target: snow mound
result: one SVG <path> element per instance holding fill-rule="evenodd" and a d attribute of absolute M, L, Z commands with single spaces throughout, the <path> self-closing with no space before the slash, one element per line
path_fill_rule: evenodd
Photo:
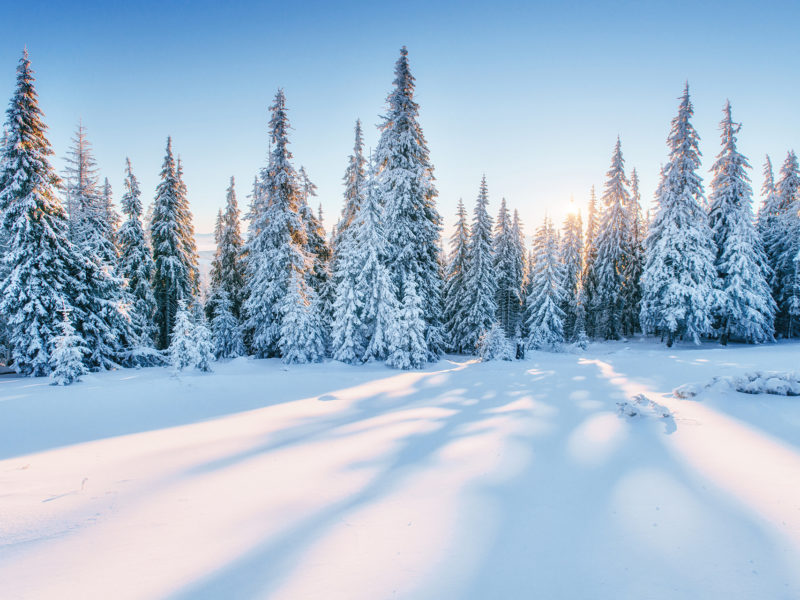
<path fill-rule="evenodd" d="M 755 371 L 739 376 L 717 376 L 704 385 L 697 383 L 690 383 L 679 386 L 673 390 L 673 395 L 677 398 L 685 399 L 694 397 L 706 390 L 721 387 L 735 390 L 739 392 L 751 394 L 767 394 L 787 396 L 800 396 L 800 373 L 794 371 L 786 372 Z"/>

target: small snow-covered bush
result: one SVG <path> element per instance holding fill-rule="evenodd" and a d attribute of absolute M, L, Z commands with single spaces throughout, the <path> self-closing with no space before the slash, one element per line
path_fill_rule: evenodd
<path fill-rule="evenodd" d="M 210 363 L 214 360 L 214 347 L 209 329 L 202 323 L 193 323 L 185 307 L 182 303 L 177 313 L 171 341 L 168 351 L 171 366 L 176 373 L 190 367 L 194 367 L 206 372 L 211 371 Z"/>
<path fill-rule="evenodd" d="M 67 385 L 80 380 L 80 376 L 86 372 L 83 362 L 83 356 L 88 353 L 84 340 L 81 336 L 77 334 L 69 319 L 68 312 L 64 309 L 61 325 L 61 334 L 55 338 L 55 348 L 50 358 L 51 371 L 50 376 L 53 385 Z"/>
<path fill-rule="evenodd" d="M 482 361 L 501 360 L 512 361 L 516 353 L 512 343 L 507 339 L 503 327 L 496 323 L 488 330 L 482 333 L 477 344 L 478 355 Z"/>

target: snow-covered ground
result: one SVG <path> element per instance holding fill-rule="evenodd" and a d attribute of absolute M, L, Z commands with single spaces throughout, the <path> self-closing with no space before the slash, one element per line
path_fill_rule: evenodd
<path fill-rule="evenodd" d="M 758 370 L 796 370 L 800 364 L 800 343 L 745 347 L 667 348 L 640 341 L 596 345 L 583 354 L 536 354 L 527 361 L 481 363 L 453 356 L 421 372 L 396 372 L 379 365 L 352 367 L 336 363 L 285 367 L 280 362 L 239 359 L 216 366 L 216 373 L 173 376 L 165 369 L 126 370 L 86 376 L 83 383 L 56 389 L 43 379 L 0 378 L 0 597 L 5 598 L 114 598 L 449 599 L 610 598 L 797 599 L 800 592 L 800 397 L 744 394 L 714 386 L 690 399 L 676 399 L 671 390 L 682 384 Z M 635 417 L 619 414 L 617 405 L 642 393 L 672 416 L 645 410 Z"/>

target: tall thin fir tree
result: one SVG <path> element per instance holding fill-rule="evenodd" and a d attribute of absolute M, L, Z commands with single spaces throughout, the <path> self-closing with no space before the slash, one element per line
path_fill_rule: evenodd
<path fill-rule="evenodd" d="M 118 232 L 121 222 L 121 217 L 114 206 L 113 197 L 113 191 L 110 182 L 106 176 L 102 190 L 102 213 L 108 226 L 110 242 L 116 252 L 117 258 L 119 253 L 118 240 Z"/>
<path fill-rule="evenodd" d="M 560 307 L 564 313 L 564 328 L 565 340 L 574 341 L 584 334 L 585 320 L 584 309 L 580 302 L 581 292 L 581 277 L 583 262 L 583 232 L 581 216 L 579 212 L 571 212 L 567 215 L 562 229 L 563 233 L 561 240 L 560 257 L 564 272 L 564 298 Z"/>
<path fill-rule="evenodd" d="M 483 176 L 475 206 L 470 234 L 464 278 L 465 301 L 463 317 L 463 336 L 459 341 L 460 346 L 471 353 L 476 353 L 478 343 L 483 333 L 490 329 L 497 319 L 497 282 L 494 267 L 494 254 L 492 234 L 492 219 L 488 212 L 488 189 L 485 176 Z"/>
<path fill-rule="evenodd" d="M 353 244 L 361 251 L 358 260 L 362 265 L 356 279 L 355 288 L 363 294 L 363 309 L 360 317 L 366 340 L 366 346 L 362 360 L 369 361 L 386 359 L 392 349 L 392 329 L 398 321 L 399 304 L 397 300 L 397 291 L 386 265 L 387 244 L 384 227 L 383 212 L 374 175 L 375 169 L 373 164 L 366 188 L 365 196 L 354 221 L 359 227 L 353 234 Z"/>
<path fill-rule="evenodd" d="M 362 126 L 360 119 L 356 121 L 354 146 L 352 154 L 348 158 L 348 164 L 343 179 L 345 187 L 343 208 L 340 218 L 336 225 L 336 233 L 332 238 L 334 247 L 338 246 L 340 240 L 346 233 L 356 216 L 364 199 L 367 179 L 367 162 L 364 156 L 364 146 Z"/>
<path fill-rule="evenodd" d="M 527 308 L 528 348 L 536 350 L 559 351 L 564 343 L 564 314 L 560 307 L 565 293 L 563 285 L 564 279 L 563 265 L 560 260 L 559 245 L 557 233 L 550 219 L 546 217 L 535 238 L 533 247 L 534 263 L 530 285 L 530 293 L 527 299 Z"/>
<path fill-rule="evenodd" d="M 3 237 L 7 240 L 8 248 L 3 254 L 0 284 L 0 314 L 5 315 L 9 348 L 14 368 L 20 374 L 38 376 L 51 372 L 51 358 L 57 336 L 61 334 L 61 310 L 71 310 L 73 298 L 79 287 L 76 275 L 78 268 L 74 249 L 68 238 L 68 218 L 55 192 L 61 182 L 49 162 L 52 152 L 39 104 L 28 54 L 25 50 L 17 68 L 15 89 L 6 112 L 7 139 L 0 164 L 0 215 Z"/>
<path fill-rule="evenodd" d="M 624 172 L 624 160 L 622 155 L 620 138 L 617 138 L 602 199 L 604 206 L 595 242 L 597 255 L 595 260 L 594 271 L 596 279 L 596 293 L 593 304 L 589 308 L 594 313 L 595 335 L 607 339 L 619 339 L 625 334 L 624 325 L 629 267 L 633 252 L 632 243 L 634 223 L 630 220 L 629 207 L 631 203 L 629 184 Z"/>
<path fill-rule="evenodd" d="M 800 335 L 800 273 L 796 259 L 800 251 L 800 169 L 795 151 L 789 151 L 783 165 L 776 185 L 777 203 L 776 213 L 772 219 L 772 226 L 765 236 L 765 245 L 773 270 L 771 284 L 774 298 L 778 308 L 775 323 L 776 333 L 782 337 L 788 338 Z"/>
<path fill-rule="evenodd" d="M 463 352 L 465 349 L 461 343 L 464 338 L 464 328 L 466 304 L 465 279 L 469 241 L 469 225 L 467 219 L 467 213 L 462 199 L 458 200 L 456 228 L 450 238 L 451 251 L 445 277 L 444 296 L 444 313 L 445 327 L 449 348 L 456 352 Z"/>
<path fill-rule="evenodd" d="M 737 149 L 737 135 L 742 125 L 732 122 L 730 101 L 723 110 L 724 116 L 720 124 L 722 148 L 712 169 L 713 176 L 709 201 L 709 221 L 717 251 L 715 262 L 720 295 L 715 311 L 717 333 L 723 346 L 730 340 L 739 340 L 751 343 L 758 343 L 772 340 L 775 306 L 768 283 L 769 273 L 761 243 L 753 222 L 752 205 L 752 190 L 746 170 L 750 168 L 748 161 Z"/>
<path fill-rule="evenodd" d="M 422 300 L 418 294 L 413 272 L 406 275 L 407 279 L 403 283 L 403 297 L 398 312 L 390 331 L 390 348 L 386 363 L 390 367 L 401 369 L 410 369 L 421 368 L 428 359 L 428 352 L 424 335 L 424 320 L 422 316 Z"/>
<path fill-rule="evenodd" d="M 153 213 L 150 225 L 154 264 L 153 285 L 156 307 L 157 347 L 168 348 L 180 302 L 189 305 L 194 299 L 195 284 L 194 275 L 190 269 L 194 259 L 187 255 L 191 247 L 185 238 L 186 234 L 184 197 L 181 190 L 172 149 L 171 138 L 168 138 L 165 156 L 153 206 Z"/>
<path fill-rule="evenodd" d="M 248 243 L 247 280 L 247 299 L 244 306 L 247 328 L 250 332 L 252 349 L 259 356 L 273 356 L 278 354 L 289 363 L 320 360 L 320 347 L 324 352 L 324 338 L 319 321 L 310 308 L 314 303 L 314 291 L 307 283 L 307 270 L 312 261 L 306 251 L 307 241 L 305 224 L 299 211 L 301 199 L 295 170 L 291 163 L 288 135 L 289 124 L 284 93 L 280 89 L 271 108 L 270 135 L 273 146 L 270 157 L 269 174 L 261 180 L 269 186 L 265 191 L 268 195 L 263 201 L 264 209 L 254 227 L 257 232 Z"/>
<path fill-rule="evenodd" d="M 757 225 L 757 229 L 760 236 L 766 253 L 769 257 L 767 250 L 768 242 L 775 224 L 775 219 L 779 213 L 779 197 L 777 193 L 772 162 L 767 154 L 763 168 L 763 181 L 761 191 L 762 202 L 758 210 Z M 770 258 L 769 267 L 774 270 L 774 262 Z"/>
<path fill-rule="evenodd" d="M 415 79 L 410 72 L 407 49 L 403 47 L 395 67 L 394 88 L 387 98 L 388 109 L 380 127 L 381 135 L 376 151 L 378 167 L 377 177 L 381 201 L 385 208 L 387 248 L 387 262 L 392 280 L 398 290 L 399 298 L 416 295 L 421 299 L 421 315 L 429 360 L 434 360 L 443 349 L 444 341 L 441 322 L 442 301 L 442 284 L 438 253 L 438 244 L 441 227 L 441 218 L 437 209 L 433 170 L 426 141 L 418 121 L 419 107 L 414 100 Z M 403 287 L 406 281 L 413 281 L 416 287 L 413 294 L 407 294 Z M 416 310 L 404 310 L 401 319 L 416 314 Z M 416 325 L 407 324 L 409 330 L 416 329 Z"/>
<path fill-rule="evenodd" d="M 668 142 L 670 160 L 663 168 L 663 177 L 657 193 L 657 212 L 653 219 L 646 244 L 647 252 L 645 267 L 642 278 L 643 297 L 640 317 L 643 331 L 660 335 L 669 346 L 681 339 L 698 343 L 702 337 L 712 333 L 712 312 L 715 301 L 716 271 L 714 264 L 716 251 L 704 206 L 703 187 L 697 172 L 700 166 L 699 136 L 690 121 L 693 111 L 687 84 L 681 97 L 678 114 L 673 120 Z"/>
<path fill-rule="evenodd" d="M 70 228 L 71 240 L 89 252 L 97 255 L 106 265 L 115 265 L 117 258 L 113 227 L 106 209 L 104 194 L 99 185 L 96 164 L 85 128 L 80 122 L 72 142 L 72 147 L 65 160 L 67 165 L 64 175 L 66 198 L 67 205 L 70 209 Z"/>
<path fill-rule="evenodd" d="M 584 251 L 581 303 L 586 311 L 586 333 L 591 337 L 595 336 L 595 313 L 592 307 L 596 306 L 597 286 L 597 276 L 595 270 L 595 264 L 597 256 L 597 239 L 602 213 L 597 201 L 595 187 L 591 187 L 590 193 Z"/>
<path fill-rule="evenodd" d="M 141 194 L 138 181 L 132 170 L 130 159 L 126 158 L 124 192 L 121 200 L 122 210 L 125 219 L 120 228 L 118 237 L 120 252 L 119 267 L 121 276 L 127 281 L 127 288 L 132 298 L 131 317 L 141 345 L 150 346 L 155 342 L 156 329 L 154 321 L 156 310 L 156 304 L 151 282 L 154 266 L 151 251 L 147 242 L 142 222 L 142 209 Z"/>
<path fill-rule="evenodd" d="M 183 167 L 182 160 L 178 156 L 175 174 L 176 182 L 178 224 L 183 251 L 180 256 L 185 263 L 186 270 L 190 277 L 191 293 L 191 302 L 197 301 L 200 291 L 200 283 L 199 260 L 191 211 L 188 199 L 188 190 L 183 178 Z"/>
<path fill-rule="evenodd" d="M 523 336 L 524 322 L 524 314 L 526 302 L 526 292 L 528 281 L 528 258 L 525 241 L 524 228 L 517 209 L 515 208 L 512 223 L 512 236 L 515 241 L 515 250 L 516 254 L 519 258 L 520 270 L 519 275 L 520 301 L 521 305 L 514 336 L 517 340 L 518 349 L 521 351 L 522 347 L 521 340 Z"/>
<path fill-rule="evenodd" d="M 234 318 L 239 319 L 244 287 L 243 241 L 241 233 L 240 212 L 238 205 L 235 188 L 235 180 L 232 176 L 226 192 L 226 203 L 224 212 L 220 212 L 218 219 L 219 224 L 215 235 L 216 249 L 210 272 L 211 293 L 209 298 L 213 313 L 213 305 L 220 292 L 224 291 L 230 304 L 229 309 Z"/>
<path fill-rule="evenodd" d="M 309 178 L 302 165 L 298 173 L 299 192 L 299 211 L 304 223 L 307 243 L 305 250 L 311 261 L 311 265 L 306 274 L 308 284 L 314 292 L 312 311 L 317 320 L 327 348 L 330 340 L 330 325 L 333 319 L 334 287 L 331 281 L 330 267 L 331 251 L 327 241 L 321 214 L 315 214 L 310 202 L 317 196 L 317 187 Z"/>
<path fill-rule="evenodd" d="M 497 283 L 496 301 L 497 305 L 497 320 L 502 327 L 507 338 L 515 337 L 521 316 L 522 298 L 523 256 L 519 253 L 518 235 L 515 230 L 511 215 L 503 197 L 495 226 L 494 241 L 494 251 L 495 259 L 494 270 Z"/>
<path fill-rule="evenodd" d="M 636 168 L 631 171 L 630 186 L 630 201 L 627 207 L 628 221 L 631 225 L 629 238 L 630 246 L 630 253 L 624 277 L 626 284 L 624 291 L 623 328 L 625 335 L 631 336 L 640 329 L 639 320 L 642 293 L 641 286 L 641 278 L 644 266 L 644 243 L 647 233 L 647 224 L 642 212 L 641 197 L 639 186 L 640 182 Z"/>

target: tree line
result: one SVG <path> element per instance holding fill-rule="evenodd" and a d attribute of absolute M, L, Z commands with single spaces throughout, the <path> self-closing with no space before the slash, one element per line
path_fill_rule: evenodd
<path fill-rule="evenodd" d="M 616 141 L 600 199 L 592 188 L 585 229 L 580 214 L 570 214 L 559 229 L 549 217 L 536 230 L 528 251 L 520 216 L 502 200 L 496 219 L 490 217 L 488 183 L 482 178 L 471 220 L 460 200 L 449 251 L 443 249 L 433 167 L 414 98 L 415 83 L 404 47 L 397 62 L 375 152 L 365 158 L 362 125 L 356 121 L 353 149 L 344 174 L 344 206 L 330 236 L 324 231 L 322 213 L 311 208 L 317 191 L 304 169 L 294 167 L 285 94 L 279 89 L 270 108 L 268 162 L 254 178 L 247 214 L 242 218 L 233 177 L 215 227 L 216 246 L 208 290 L 201 290 L 197 249 L 182 165 L 168 138 L 155 198 L 146 213 L 130 160 L 126 160 L 121 216 L 116 212 L 108 179 L 101 183 L 84 127 L 79 124 L 62 178 L 55 173 L 27 51 L 18 64 L 16 89 L 8 107 L 0 152 L 0 338 L 16 371 L 25 375 L 51 375 L 57 383 L 69 383 L 86 370 L 165 364 L 209 370 L 213 359 L 247 354 L 301 364 L 331 358 L 352 364 L 380 360 L 395 368 L 418 368 L 445 352 L 476 353 L 485 359 L 522 357 L 529 350 L 558 350 L 571 343 L 584 348 L 590 339 L 612 340 L 641 333 L 657 335 L 670 346 L 677 340 L 760 343 L 800 334 L 800 171 L 795 153 L 789 152 L 776 180 L 767 157 L 762 205 L 755 219 L 748 160 L 736 150 L 740 124 L 733 121 L 729 102 L 723 110 L 720 151 L 712 168 L 711 192 L 706 200 L 700 176 L 699 136 L 691 124 L 693 112 L 687 84 L 668 138 L 669 159 L 662 168 L 652 216 L 643 216 L 637 171 L 626 174 L 620 139 Z"/>

